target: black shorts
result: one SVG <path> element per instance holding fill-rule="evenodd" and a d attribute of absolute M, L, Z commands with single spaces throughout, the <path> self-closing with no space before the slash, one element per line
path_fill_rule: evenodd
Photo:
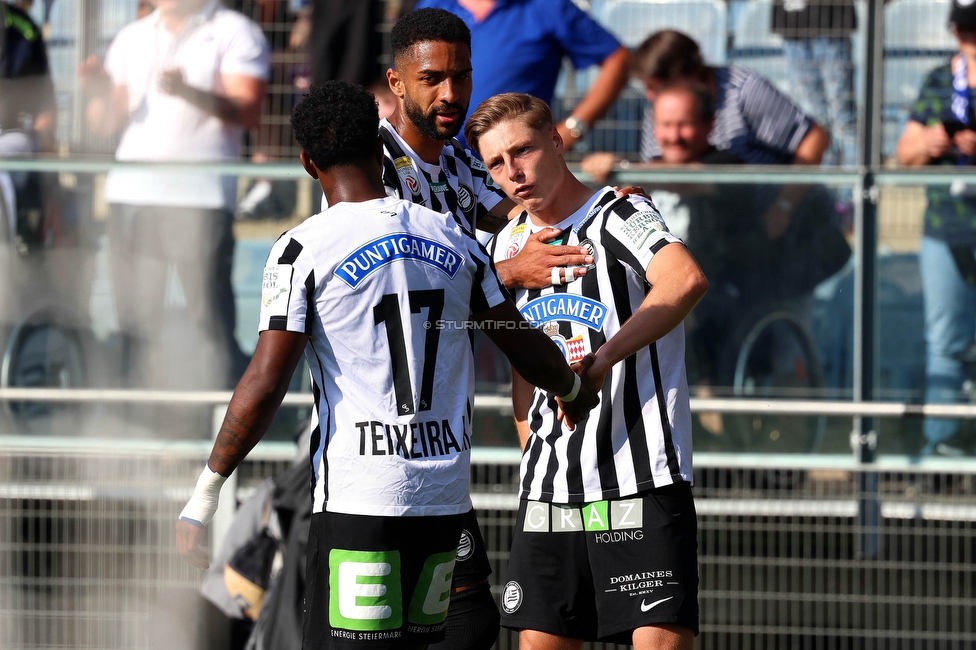
<path fill-rule="evenodd" d="M 530 629 L 578 639 L 630 644 L 633 629 L 655 624 L 678 624 L 698 633 L 697 519 L 690 484 L 679 483 L 621 499 L 584 504 L 553 504 L 521 500 L 519 508 L 505 588 L 502 597 L 502 625 L 515 630 Z"/>
<path fill-rule="evenodd" d="M 492 571 L 483 538 L 476 515 L 473 509 L 464 516 L 463 526 L 457 551 L 457 558 L 455 566 L 453 584 L 456 589 L 487 581 Z"/>
<path fill-rule="evenodd" d="M 304 650 L 322 650 L 329 648 L 405 648 L 443 640 L 454 567 L 464 515 L 428 517 L 377 517 L 324 512 L 312 515 L 309 534 L 304 619 Z"/>

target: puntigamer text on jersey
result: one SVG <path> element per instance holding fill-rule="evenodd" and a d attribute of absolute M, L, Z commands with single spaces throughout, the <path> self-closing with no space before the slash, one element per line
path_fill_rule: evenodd
<path fill-rule="evenodd" d="M 366 277 L 378 269 L 396 260 L 405 259 L 412 259 L 427 263 L 441 270 L 453 279 L 465 258 L 458 252 L 437 242 L 405 233 L 394 233 L 369 242 L 353 252 L 341 261 L 336 270 L 335 274 L 353 289 Z"/>

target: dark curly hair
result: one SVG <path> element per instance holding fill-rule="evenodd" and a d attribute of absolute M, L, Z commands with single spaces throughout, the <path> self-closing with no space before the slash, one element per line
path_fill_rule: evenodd
<path fill-rule="evenodd" d="M 376 152 L 379 120 L 377 106 L 373 94 L 359 86 L 340 81 L 328 81 L 321 85 L 313 86 L 305 97 L 292 110 L 291 122 L 296 140 L 321 171 L 333 166 L 368 161 Z"/>
<path fill-rule="evenodd" d="M 391 46 L 394 65 L 418 42 L 437 41 L 449 43 L 462 43 L 471 49 L 471 35 L 467 25 L 458 16 L 443 9 L 425 8 L 405 13 L 395 24 L 391 33 Z"/>

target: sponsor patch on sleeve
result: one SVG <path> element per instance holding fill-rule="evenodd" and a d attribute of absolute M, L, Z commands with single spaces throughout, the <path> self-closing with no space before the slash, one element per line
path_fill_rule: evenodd
<path fill-rule="evenodd" d="M 637 212 L 624 221 L 612 221 L 608 226 L 608 230 L 622 241 L 638 249 L 642 248 L 655 232 L 669 232 L 667 227 L 660 213 L 654 209 Z"/>
<path fill-rule="evenodd" d="M 274 316 L 287 316 L 288 305 L 292 287 L 293 266 L 289 264 L 270 264 L 265 267 L 262 282 L 261 315 L 262 322 Z"/>

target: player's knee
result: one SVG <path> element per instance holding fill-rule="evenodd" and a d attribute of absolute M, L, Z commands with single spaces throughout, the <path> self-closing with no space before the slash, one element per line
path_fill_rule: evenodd
<path fill-rule="evenodd" d="M 695 644 L 695 633 L 685 626 L 670 624 L 661 624 L 659 625 L 646 626 L 635 629 L 633 633 L 633 643 L 635 650 L 694 650 Z"/>

